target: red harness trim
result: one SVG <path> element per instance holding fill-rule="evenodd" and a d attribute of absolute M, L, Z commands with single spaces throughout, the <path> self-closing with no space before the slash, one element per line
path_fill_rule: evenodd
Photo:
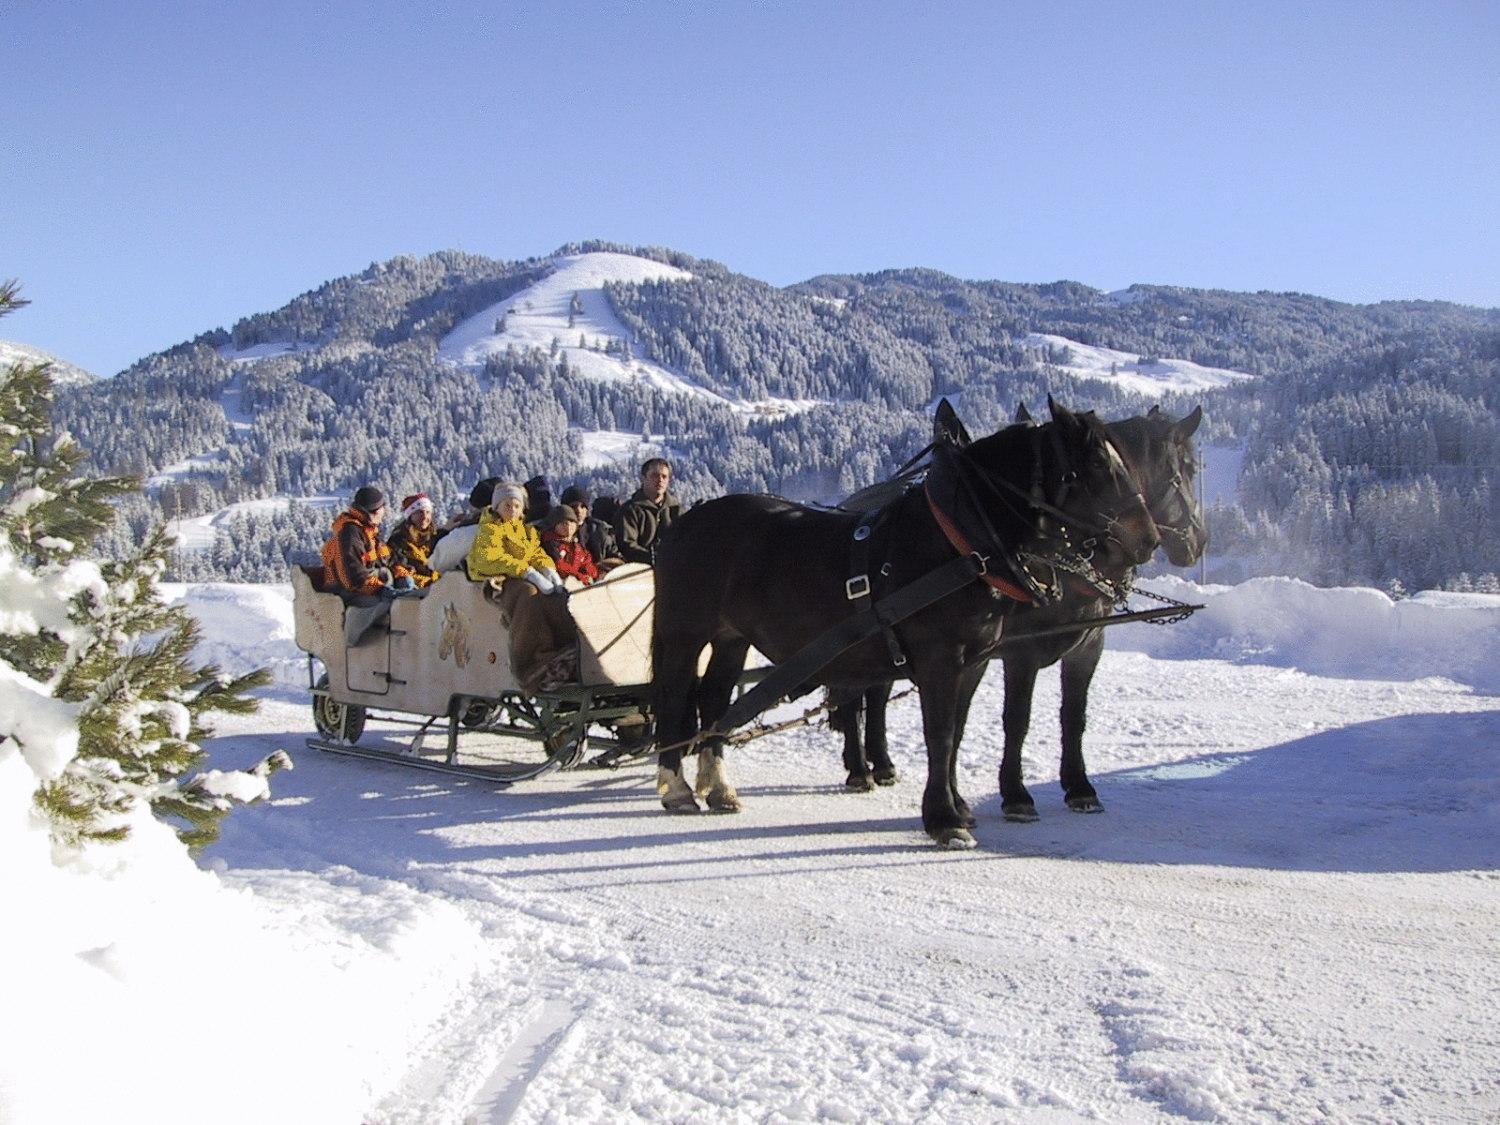
<path fill-rule="evenodd" d="M 930 490 L 924 484 L 924 495 L 927 500 L 931 513 L 951 545 L 962 555 L 978 554 L 947 515 L 941 510 L 933 499 Z M 983 582 L 1011 598 L 1024 603 L 1030 603 L 1034 600 L 1027 591 L 1013 583 L 987 572 L 979 576 Z"/>

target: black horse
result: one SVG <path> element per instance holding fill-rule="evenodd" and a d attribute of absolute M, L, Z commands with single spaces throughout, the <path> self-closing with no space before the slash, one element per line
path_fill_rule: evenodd
<path fill-rule="evenodd" d="M 929 773 L 922 803 L 923 827 L 946 846 L 973 846 L 972 815 L 955 785 L 956 756 L 972 696 L 1010 607 L 996 574 L 1015 564 L 1023 548 L 1039 557 L 1081 559 L 1086 552 L 1124 568 L 1148 559 L 1160 540 L 1136 482 L 1100 421 L 1050 403 L 1053 420 L 1042 427 L 1010 426 L 953 454 L 952 473 L 965 482 L 967 509 L 989 539 L 984 580 L 969 582 L 896 624 L 890 640 L 876 636 L 857 643 L 819 670 L 805 683 L 855 691 L 891 680 L 893 640 L 921 694 Z M 659 747 L 658 789 L 665 809 L 689 811 L 699 807 L 682 775 L 683 747 L 725 713 L 751 645 L 779 664 L 858 611 L 850 594 L 851 550 L 862 516 L 836 511 L 820 511 L 768 496 L 728 496 L 698 506 L 681 517 L 657 548 L 653 648 L 653 691 Z M 968 540 L 936 501 L 930 486 L 908 491 L 886 508 L 869 539 L 875 597 L 905 588 L 970 551 L 975 524 L 970 520 Z M 739 798 L 723 773 L 722 741 L 700 744 L 697 788 L 713 810 L 738 811 Z M 713 649 L 701 681 L 696 667 L 705 645 Z"/>
<path fill-rule="evenodd" d="M 1000 774 L 1003 813 L 1008 820 L 1037 820 L 1034 802 L 1021 779 L 1021 750 L 1028 732 L 1036 677 L 1041 669 L 1062 661 L 1061 729 L 1063 746 L 1060 780 L 1068 807 L 1081 812 L 1103 811 L 1087 773 L 1082 748 L 1089 688 L 1103 650 L 1104 629 L 1050 632 L 1110 612 L 1116 591 L 1127 587 L 1134 571 L 1111 562 L 1098 568 L 1104 590 L 1080 580 L 1066 583 L 1064 598 L 1049 604 L 1012 604 L 999 654 L 1005 670 L 1004 734 L 1005 745 Z M 1176 566 L 1188 566 L 1200 559 L 1208 541 L 1202 511 L 1195 494 L 1196 463 L 1191 440 L 1202 419 L 1201 407 L 1177 422 L 1154 408 L 1146 415 L 1107 425 L 1140 484 L 1169 560 Z M 893 684 L 887 682 L 859 692 L 832 697 L 831 726 L 843 735 L 848 788 L 861 791 L 896 781 L 885 738 L 885 710 Z M 948 426 L 949 439 L 963 444 L 962 429 Z M 1031 421 L 1023 406 L 1017 420 Z"/>

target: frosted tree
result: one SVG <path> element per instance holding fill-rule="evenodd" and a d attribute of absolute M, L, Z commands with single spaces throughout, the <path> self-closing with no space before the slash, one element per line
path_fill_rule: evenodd
<path fill-rule="evenodd" d="M 124 839 L 136 817 L 147 809 L 173 824 L 184 842 L 198 847 L 215 839 L 219 820 L 236 801 L 264 795 L 267 775 L 290 761 L 280 751 L 249 772 L 186 774 L 204 757 L 198 743 L 210 733 L 204 721 L 212 711 L 247 713 L 258 705 L 246 692 L 269 681 L 262 670 L 236 677 L 190 662 L 199 628 L 185 609 L 164 605 L 157 590 L 171 541 L 160 527 L 123 560 L 85 559 L 84 551 L 116 518 L 111 501 L 137 489 L 131 478 L 86 478 L 74 472 L 84 453 L 67 433 L 54 434 L 50 419 L 52 383 L 47 364 L 18 364 L 0 372 L 0 766 L 17 754 L 35 777 L 34 803 L 49 825 L 55 846 L 65 852 L 84 842 Z M 14 282 L 0 284 L 0 317 L 21 305 Z"/>

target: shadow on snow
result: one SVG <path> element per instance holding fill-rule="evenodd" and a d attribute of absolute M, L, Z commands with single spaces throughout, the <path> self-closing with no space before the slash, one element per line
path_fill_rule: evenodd
<path fill-rule="evenodd" d="M 1195 864 L 1313 872 L 1431 872 L 1500 869 L 1500 711 L 1409 715 L 1355 724 L 1254 751 L 1206 755 L 1093 775 L 1108 813 L 1087 817 L 1066 811 L 1054 781 L 1033 785 L 1042 821 L 1028 825 L 1003 822 L 997 793 L 970 793 L 978 820 L 979 853 L 946 853 L 932 847 L 920 830 L 915 782 L 903 779 L 895 802 L 843 793 L 839 785 L 810 784 L 805 776 L 740 787 L 751 800 L 743 815 L 670 817 L 658 808 L 652 770 L 568 773 L 502 790 L 477 783 L 304 750 L 295 754 L 297 769 L 274 779 L 275 802 L 239 810 L 225 821 L 223 840 L 206 853 L 236 867 L 323 869 L 336 864 L 376 877 L 403 879 L 422 867 L 445 865 L 500 880 L 515 875 L 600 875 L 601 883 L 673 881 L 808 871 L 860 871 L 930 862 L 1039 858 L 1113 863 Z M 264 753 L 267 745 L 298 746 L 304 734 L 255 734 L 216 738 L 208 747 L 216 765 L 234 766 Z M 474 842 L 475 826 L 501 821 L 516 825 L 509 840 Z M 795 795 L 803 799 L 790 823 L 783 807 L 772 824 L 757 812 Z M 800 761 L 797 772 L 839 765 L 817 745 L 819 762 Z"/>

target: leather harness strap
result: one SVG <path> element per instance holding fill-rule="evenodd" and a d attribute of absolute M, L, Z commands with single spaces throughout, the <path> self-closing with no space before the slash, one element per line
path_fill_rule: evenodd
<path fill-rule="evenodd" d="M 960 555 L 969 556 L 977 553 L 948 515 L 938 506 L 929 489 L 924 484 L 924 494 L 933 517 L 949 542 Z M 983 582 L 1005 595 L 1023 603 L 1033 603 L 1033 597 L 1018 585 L 996 575 L 987 572 L 979 576 Z"/>

